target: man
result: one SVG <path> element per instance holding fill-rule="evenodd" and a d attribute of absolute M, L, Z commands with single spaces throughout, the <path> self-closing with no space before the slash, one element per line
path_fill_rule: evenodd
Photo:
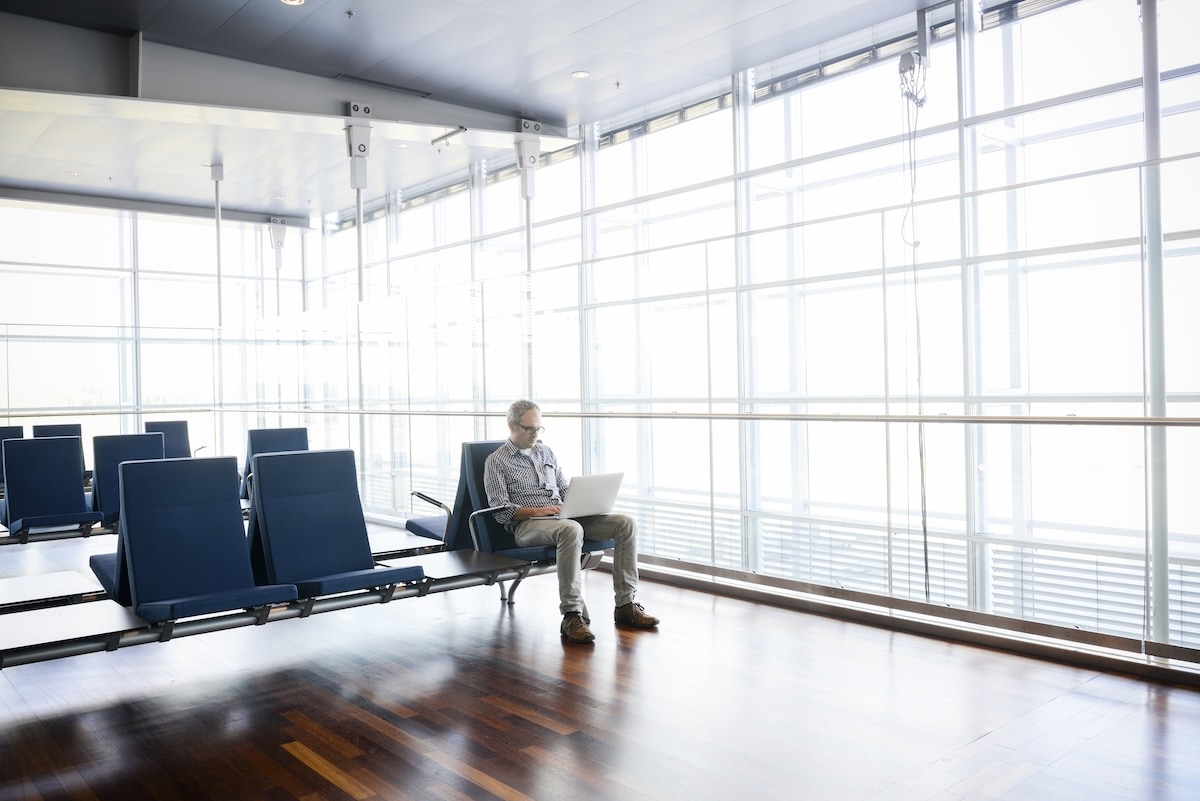
<path fill-rule="evenodd" d="M 585 602 L 582 597 L 581 552 L 583 539 L 614 540 L 613 579 L 615 602 L 614 619 L 617 624 L 644 629 L 654 629 L 660 622 L 634 600 L 638 582 L 635 520 L 623 514 L 612 514 L 560 520 L 551 517 L 559 513 L 568 485 L 553 451 L 538 438 L 544 429 L 538 404 L 521 399 L 510 406 L 506 417 L 511 438 L 485 460 L 484 474 L 489 506 L 504 507 L 493 513 L 497 521 L 513 534 L 519 547 L 554 544 L 557 549 L 557 568 L 561 612 L 564 617 L 559 631 L 569 642 L 586 643 L 594 640 Z"/>

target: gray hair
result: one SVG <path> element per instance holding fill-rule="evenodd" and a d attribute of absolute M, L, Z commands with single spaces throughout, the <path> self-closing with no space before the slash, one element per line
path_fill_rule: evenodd
<path fill-rule="evenodd" d="M 515 425 L 519 424 L 522 418 L 529 410 L 536 410 L 540 412 L 540 407 L 534 402 L 527 400 L 517 400 L 509 408 L 507 414 L 507 423 Z"/>

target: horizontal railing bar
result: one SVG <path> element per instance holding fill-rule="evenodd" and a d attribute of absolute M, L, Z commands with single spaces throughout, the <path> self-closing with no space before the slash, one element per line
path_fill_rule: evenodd
<path fill-rule="evenodd" d="M 1006 415 L 788 413 L 657 412 L 564 412 L 542 410 L 543 419 L 723 421 L 728 422 L 813 422 L 901 424 L 1030 425 L 1106 426 L 1154 428 L 1163 427 L 1200 427 L 1200 417 L 1169 417 Z M 101 416 L 174 413 L 185 414 L 291 414 L 363 416 L 485 418 L 503 416 L 504 411 L 408 409 L 404 410 L 336 407 L 319 407 L 307 403 L 293 407 L 277 406 L 269 408 L 249 406 L 193 407 L 161 407 L 60 410 L 55 411 L 10 409 L 4 418 Z"/>

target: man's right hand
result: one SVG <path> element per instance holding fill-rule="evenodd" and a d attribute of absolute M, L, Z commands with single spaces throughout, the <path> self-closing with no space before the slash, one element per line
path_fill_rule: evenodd
<path fill-rule="evenodd" d="M 523 507 L 514 514 L 514 519 L 519 520 L 523 520 L 541 517 L 551 517 L 561 513 L 561 506 L 550 505 L 542 507 Z"/>

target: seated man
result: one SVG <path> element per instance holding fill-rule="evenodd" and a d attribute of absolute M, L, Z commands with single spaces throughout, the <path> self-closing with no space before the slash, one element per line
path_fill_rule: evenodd
<path fill-rule="evenodd" d="M 556 545 L 562 636 L 572 642 L 585 643 L 595 640 L 582 596 L 581 575 L 581 548 L 584 537 L 599 540 L 614 539 L 613 581 L 615 597 L 614 618 L 617 624 L 646 629 L 657 627 L 659 620 L 645 613 L 644 608 L 634 601 L 638 582 L 636 539 L 636 523 L 631 517 L 616 513 L 572 519 L 547 519 L 559 512 L 568 485 L 553 451 L 537 438 L 543 430 L 539 405 L 527 400 L 519 400 L 511 405 L 506 416 L 511 438 L 486 459 L 484 467 L 485 485 L 489 506 L 505 507 L 493 513 L 497 521 L 514 534 L 518 546 Z"/>

